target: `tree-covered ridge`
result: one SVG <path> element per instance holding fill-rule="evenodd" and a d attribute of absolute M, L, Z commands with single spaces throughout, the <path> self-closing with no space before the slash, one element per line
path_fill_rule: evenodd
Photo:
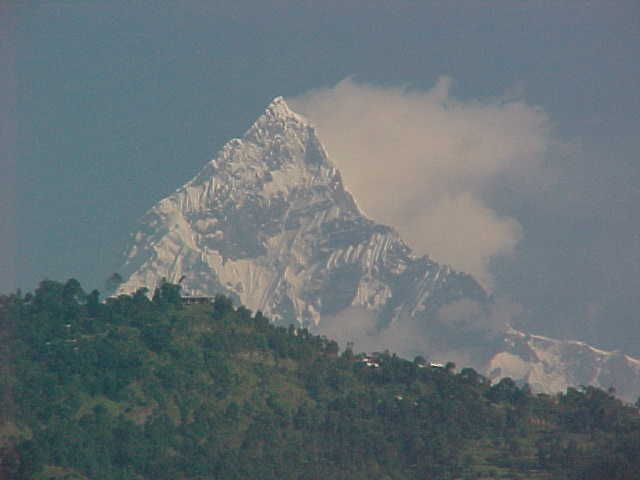
<path fill-rule="evenodd" d="M 101 301 L 98 292 L 85 293 L 75 279 L 62 283 L 46 280 L 32 293 L 0 296 L 1 379 L 0 478 L 181 479 L 454 479 L 500 478 L 543 479 L 633 479 L 640 470 L 640 419 L 636 408 L 624 405 L 610 393 L 591 387 L 570 390 L 557 396 L 537 395 L 507 378 L 493 386 L 475 370 L 431 367 L 419 359 L 410 362 L 387 352 L 378 354 L 375 369 L 350 349 L 340 353 L 336 342 L 301 329 L 273 325 L 268 319 L 220 296 L 210 305 L 182 305 L 179 286 L 165 283 L 149 299 L 146 290 Z"/>

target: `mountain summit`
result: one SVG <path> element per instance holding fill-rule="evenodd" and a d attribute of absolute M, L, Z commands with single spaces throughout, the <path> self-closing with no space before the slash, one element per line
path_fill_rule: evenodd
<path fill-rule="evenodd" d="M 228 294 L 253 310 L 260 310 L 276 319 L 318 327 L 322 316 L 335 315 L 347 307 L 361 307 L 384 316 L 380 323 L 390 323 L 402 313 L 423 310 L 436 311 L 439 306 L 466 296 L 485 298 L 483 290 L 469 275 L 456 273 L 425 258 L 415 257 L 393 229 L 376 223 L 364 216 L 343 184 L 340 173 L 330 161 L 311 123 L 291 110 L 282 97 L 277 97 L 241 138 L 229 141 L 195 178 L 156 205 L 142 218 L 140 230 L 134 234 L 122 271 L 127 279 L 119 291 L 129 292 L 144 286 L 153 288 L 163 276 L 174 283 L 184 276 L 183 290 L 198 295 Z"/>
<path fill-rule="evenodd" d="M 357 340 L 356 348 L 392 348 L 406 355 L 423 354 L 461 358 L 497 378 L 506 375 L 534 382 L 540 390 L 560 390 L 568 385 L 591 384 L 606 387 L 626 382 L 630 395 L 640 391 L 640 362 L 631 358 L 540 337 L 533 337 L 503 326 L 496 329 L 486 318 L 491 315 L 492 301 L 473 277 L 414 254 L 394 229 L 367 219 L 343 184 L 340 173 L 331 162 L 311 122 L 291 110 L 282 97 L 276 97 L 241 139 L 232 139 L 192 180 L 150 209 L 141 220 L 139 229 L 133 234 L 120 271 L 125 279 L 118 292 L 127 293 L 142 287 L 154 288 L 163 277 L 172 282 L 182 281 L 183 291 L 193 295 L 226 294 L 253 310 L 259 310 L 279 322 L 300 324 L 337 337 L 341 341 Z M 579 350 L 582 361 L 577 367 L 568 356 Z"/>

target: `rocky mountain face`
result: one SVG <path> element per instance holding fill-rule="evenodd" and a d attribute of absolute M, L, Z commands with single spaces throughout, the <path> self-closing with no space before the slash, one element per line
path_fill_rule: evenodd
<path fill-rule="evenodd" d="M 617 351 L 604 351 L 579 341 L 559 340 L 537 335 L 529 334 L 510 328 L 504 333 L 504 347 L 493 352 L 484 369 L 489 378 L 495 379 L 505 377 L 523 380 L 530 384 L 535 391 L 550 392 L 564 391 L 568 386 L 592 385 L 604 389 L 614 388 L 617 395 L 629 401 L 635 401 L 640 394 L 640 360 L 634 358 Z"/>
<path fill-rule="evenodd" d="M 430 341 L 415 344 L 402 353 L 423 353 L 417 345 L 431 345 L 442 355 L 449 349 L 471 351 L 470 361 L 493 377 L 508 376 L 534 383 L 540 390 L 557 391 L 569 385 L 590 384 L 621 389 L 621 382 L 632 386 L 630 394 L 640 392 L 640 362 L 575 343 L 554 341 L 511 330 L 487 333 L 479 329 L 460 332 L 440 320 L 442 307 L 462 301 L 474 302 L 483 312 L 490 310 L 491 300 L 473 277 L 413 254 L 395 230 L 366 218 L 342 183 L 340 173 L 330 161 L 311 123 L 294 112 L 281 97 L 275 99 L 241 139 L 232 139 L 193 179 L 150 209 L 141 220 L 139 230 L 133 234 L 120 271 L 125 279 L 118 293 L 129 293 L 141 287 L 154 288 L 163 277 L 176 283 L 182 279 L 183 292 L 193 295 L 227 294 L 254 311 L 260 310 L 278 322 L 299 324 L 321 330 L 325 319 L 341 320 L 341 313 L 355 308 L 367 313 L 371 320 L 366 333 L 403 331 L 403 325 L 411 325 L 411 336 L 422 335 Z"/>

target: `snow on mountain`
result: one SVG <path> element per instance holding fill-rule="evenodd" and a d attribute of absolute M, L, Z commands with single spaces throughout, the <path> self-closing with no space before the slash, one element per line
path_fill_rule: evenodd
<path fill-rule="evenodd" d="M 310 121 L 292 111 L 281 96 L 274 100 L 241 139 L 232 139 L 192 180 L 155 205 L 141 219 L 139 229 L 132 235 L 121 271 L 125 280 L 118 293 L 130 293 L 142 287 L 154 288 L 163 277 L 174 283 L 184 277 L 182 290 L 194 295 L 227 294 L 254 311 L 259 310 L 278 321 L 317 328 L 325 318 L 333 317 L 351 306 L 367 310 L 375 319 L 375 328 L 391 330 L 401 322 L 410 322 L 440 343 L 440 350 L 464 344 L 451 329 L 443 328 L 437 320 L 440 307 L 465 299 L 485 306 L 491 303 L 483 289 L 472 277 L 413 254 L 394 229 L 369 220 L 359 209 L 351 194 L 345 189 L 339 172 L 330 161 Z M 608 380 L 624 381 L 616 377 L 622 361 L 638 392 L 639 362 L 603 353 L 585 345 L 573 349 L 574 344 L 510 331 L 488 342 L 475 357 L 493 377 L 506 376 L 526 380 L 547 391 L 558 391 L 572 384 L 591 383 L 608 387 Z M 590 362 L 587 370 L 578 358 Z"/>
<path fill-rule="evenodd" d="M 416 309 L 430 310 L 461 297 L 451 285 L 463 279 L 477 297 L 484 298 L 484 292 L 472 278 L 423 258 L 415 257 L 393 229 L 373 222 L 362 214 L 351 195 L 344 187 L 339 172 L 330 161 L 311 124 L 289 108 L 281 97 L 275 99 L 242 138 L 229 141 L 195 178 L 156 205 L 142 218 L 140 230 L 134 234 L 122 271 L 126 279 L 119 292 L 130 292 L 144 286 L 153 288 L 163 276 L 176 283 L 184 274 L 184 291 L 200 295 L 229 294 L 248 307 L 276 318 L 316 326 L 322 315 L 332 315 L 349 306 L 357 306 L 397 316 L 401 311 Z"/>
<path fill-rule="evenodd" d="M 591 385 L 605 389 L 614 387 L 618 395 L 629 400 L 636 400 L 640 391 L 640 360 L 631 357 L 616 351 L 604 351 L 579 341 L 558 340 L 538 335 L 528 334 L 509 328 L 504 337 L 505 348 L 492 356 L 487 365 L 486 370 L 490 378 L 509 377 L 527 382 L 537 391 L 552 392 L 563 391 L 569 386 Z"/>

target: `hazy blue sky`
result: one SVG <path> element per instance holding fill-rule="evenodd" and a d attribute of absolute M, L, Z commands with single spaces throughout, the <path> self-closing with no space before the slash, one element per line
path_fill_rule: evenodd
<path fill-rule="evenodd" d="M 523 307 L 528 328 L 552 335 L 579 337 L 602 346 L 640 353 L 640 217 L 635 206 L 640 205 L 640 4 L 636 1 L 346 1 L 180 1 L 66 1 L 0 2 L 1 119 L 0 226 L 0 291 L 34 288 L 41 278 L 77 278 L 87 287 L 99 286 L 117 268 L 117 259 L 136 220 L 157 201 L 191 178 L 230 137 L 240 136 L 274 96 L 297 97 L 317 88 L 330 90 L 349 76 L 360 87 L 385 93 L 401 87 L 427 95 L 443 75 L 453 79 L 447 94 L 463 107 L 500 105 L 511 98 L 544 115 L 546 143 L 550 144 L 529 176 L 503 178 L 500 171 L 487 178 L 478 194 L 492 213 L 515 220 L 519 228 L 510 255 L 495 256 L 490 265 L 497 295 L 506 296 Z"/>

